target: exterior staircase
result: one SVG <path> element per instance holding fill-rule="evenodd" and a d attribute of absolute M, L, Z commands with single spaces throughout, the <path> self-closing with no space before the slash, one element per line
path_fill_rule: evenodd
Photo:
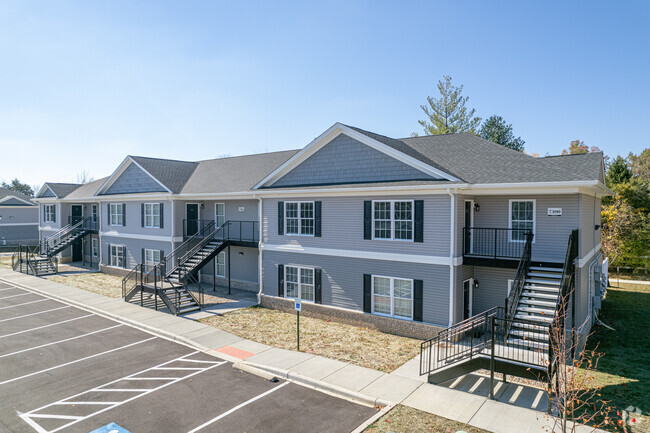
<path fill-rule="evenodd" d="M 73 220 L 68 224 L 50 236 L 43 238 L 40 244 L 40 256 L 50 258 L 72 245 L 78 239 L 82 238 L 88 234 L 93 233 L 97 233 L 99 224 L 97 220 L 91 216 L 77 221 Z"/>

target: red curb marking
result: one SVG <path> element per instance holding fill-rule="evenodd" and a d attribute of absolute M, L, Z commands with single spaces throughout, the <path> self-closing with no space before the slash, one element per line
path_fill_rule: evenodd
<path fill-rule="evenodd" d="M 235 357 L 243 360 L 249 357 L 254 355 L 254 353 L 249 352 L 236 348 L 229 346 L 223 346 L 223 347 L 216 349 L 218 351 L 227 355 Z"/>

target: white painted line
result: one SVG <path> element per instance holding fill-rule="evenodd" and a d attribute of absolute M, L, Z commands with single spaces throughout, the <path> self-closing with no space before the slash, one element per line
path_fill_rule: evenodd
<path fill-rule="evenodd" d="M 479 377 L 478 379 L 473 386 L 469 389 L 468 393 L 473 393 L 480 385 L 484 380 L 484 377 Z"/>
<path fill-rule="evenodd" d="M 2 307 L 0 307 L 0 310 L 5 309 L 17 307 L 35 303 L 51 300 L 49 299 L 46 298 L 38 300 L 19 304 Z"/>
<path fill-rule="evenodd" d="M 464 377 L 465 376 L 459 376 L 449 387 L 449 389 L 453 389 L 454 388 L 461 382 Z"/>
<path fill-rule="evenodd" d="M 33 294 L 28 292 L 26 293 L 25 293 L 14 295 L 4 297 L 0 298 L 0 300 L 12 298 L 17 297 L 29 295 Z"/>
<path fill-rule="evenodd" d="M 56 405 L 111 405 L 119 403 L 120 402 L 95 402 L 87 401 L 89 402 L 81 401 L 69 401 L 71 402 L 65 401 L 67 402 L 58 402 L 53 404 Z"/>
<path fill-rule="evenodd" d="M 199 363 L 203 363 L 212 364 L 219 363 L 222 361 L 207 361 L 203 360 L 185 359 L 181 359 L 178 361 L 189 362 Z"/>
<path fill-rule="evenodd" d="M 98 333 L 102 332 L 122 326 L 122 323 L 117 325 L 95 331 L 69 338 L 45 344 L 38 346 L 25 349 L 10 353 L 6 354 L 0 355 L 0 358 L 6 357 L 33 350 L 65 342 L 81 338 Z"/>
<path fill-rule="evenodd" d="M 188 368 L 182 367 L 157 367 L 152 369 L 153 370 L 174 370 L 187 371 L 191 371 L 202 370 L 202 368 L 192 367 L 186 367 Z"/>
<path fill-rule="evenodd" d="M 1 335 L 0 338 L 4 338 L 13 336 L 45 328 L 74 321 L 92 316 L 94 316 L 94 314 L 87 314 L 89 315 L 82 316 L 75 318 L 42 326 L 12 333 L 11 334 Z"/>
<path fill-rule="evenodd" d="M 513 403 L 517 400 L 523 389 L 523 386 L 519 385 L 518 384 L 517 388 L 509 400 L 509 403 Z"/>
<path fill-rule="evenodd" d="M 40 414 L 30 414 L 30 418 L 41 418 L 62 419 L 66 419 L 77 420 L 83 418 L 79 416 L 64 415 L 60 415 Z"/>
<path fill-rule="evenodd" d="M 20 415 L 20 417 L 34 429 L 39 433 L 48 433 L 48 431 L 44 429 L 38 424 L 34 421 L 31 418 Z"/>
<path fill-rule="evenodd" d="M 221 419 L 234 412 L 280 389 L 289 384 L 291 382 L 285 382 L 265 392 L 238 405 L 216 417 L 199 426 L 191 430 L 187 433 L 194 433 Z"/>
<path fill-rule="evenodd" d="M 23 290 L 16 287 L 7 287 L 9 288 L 4 288 L 0 289 L 0 291 L 13 290 Z"/>
<path fill-rule="evenodd" d="M 177 378 L 171 377 L 129 377 L 124 379 L 124 380 L 128 380 L 145 381 L 149 380 L 153 381 L 154 380 L 174 380 Z"/>
<path fill-rule="evenodd" d="M 158 337 L 153 337 L 143 340 L 123 346 L 118 347 L 110 350 L 99 353 L 69 362 L 55 366 L 25 375 L 0 382 L 0 386 L 1 385 L 9 383 L 29 377 L 50 371 L 80 362 L 100 356 L 117 351 L 124 349 L 156 339 Z"/>
<path fill-rule="evenodd" d="M 540 401 L 544 394 L 544 392 L 540 390 L 541 391 L 538 391 L 537 395 L 533 402 L 531 406 L 531 408 L 535 409 L 539 405 Z"/>
<path fill-rule="evenodd" d="M 20 316 L 13 317 L 6 319 L 0 320 L 0 322 L 4 322 L 23 318 L 37 315 L 49 312 L 63 309 L 71 307 L 66 305 L 66 306 L 59 307 L 51 309 L 33 313 L 28 314 Z"/>
<path fill-rule="evenodd" d="M 150 390 L 148 389 L 138 389 L 134 388 L 128 389 L 120 389 L 116 388 L 108 389 L 98 388 L 96 388 L 89 391 L 96 392 L 144 392 Z"/>

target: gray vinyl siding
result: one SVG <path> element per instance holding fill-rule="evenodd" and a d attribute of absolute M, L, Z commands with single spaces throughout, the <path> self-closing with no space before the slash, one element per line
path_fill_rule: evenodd
<path fill-rule="evenodd" d="M 6 206 L 19 206 L 30 207 L 31 205 L 25 203 L 25 202 L 15 198 L 11 198 L 0 203 L 0 209 L 1 209 Z"/>
<path fill-rule="evenodd" d="M 46 189 L 40 197 L 56 197 L 56 196 L 52 191 L 50 188 L 46 188 Z"/>
<path fill-rule="evenodd" d="M 111 232 L 116 233 L 124 233 L 149 236 L 172 236 L 172 219 L 171 201 L 152 200 L 134 201 L 122 202 L 116 197 L 115 201 L 101 203 L 101 224 L 102 232 L 110 236 Z M 148 228 L 142 227 L 142 203 L 163 203 L 163 228 Z M 126 203 L 126 226 L 108 226 L 108 207 L 110 203 Z M 90 207 L 84 211 L 90 213 Z"/>
<path fill-rule="evenodd" d="M 456 241 L 455 256 L 458 257 L 463 255 L 464 244 L 463 243 L 464 241 L 463 236 L 465 224 L 465 200 L 473 200 L 474 198 L 470 196 L 462 196 L 456 195 Z"/>
<path fill-rule="evenodd" d="M 32 241 L 30 242 L 38 241 L 39 237 L 38 224 L 34 223 L 31 225 L 27 225 L 13 226 L 0 224 L 0 246 L 7 244 L 9 245 L 19 243 L 22 241 Z"/>
<path fill-rule="evenodd" d="M 475 227 L 494 228 L 509 228 L 509 200 L 536 200 L 536 224 L 534 242 L 532 246 L 532 258 L 539 261 L 562 262 L 565 256 L 568 239 L 572 230 L 580 226 L 580 203 L 578 193 L 568 195 L 529 195 L 507 196 L 476 196 L 474 201 L 480 205 L 480 211 L 475 213 Z M 547 216 L 547 208 L 562 208 L 562 216 Z"/>
<path fill-rule="evenodd" d="M 474 277 L 479 283 L 479 287 L 473 290 L 473 314 L 478 314 L 496 306 L 504 306 L 507 295 L 507 287 L 509 278 L 513 280 L 517 271 L 513 269 L 484 267 L 474 266 Z"/>
<path fill-rule="evenodd" d="M 60 203 L 44 203 L 39 205 L 39 219 L 38 219 L 41 229 L 41 230 L 56 231 L 65 224 L 61 225 L 61 213 L 60 209 L 61 205 Z M 46 205 L 55 205 L 56 222 L 45 222 L 44 207 Z"/>
<path fill-rule="evenodd" d="M 595 281 L 592 281 L 593 277 L 592 273 L 595 266 L 602 266 L 602 255 L 599 254 L 586 262 L 582 267 L 576 268 L 576 280 L 575 299 L 576 305 L 575 309 L 576 313 L 576 319 L 575 324 L 577 328 L 583 326 L 582 335 L 587 335 L 590 330 L 594 320 L 593 311 L 593 302 L 589 299 L 596 295 Z M 588 311 L 591 303 L 592 311 Z"/>
<path fill-rule="evenodd" d="M 203 209 L 199 208 L 199 219 L 206 220 L 215 220 L 215 203 L 225 203 L 225 221 L 258 221 L 259 217 L 258 210 L 258 200 L 211 200 L 209 201 L 174 201 L 174 211 L 175 225 L 174 236 L 183 236 L 183 222 L 186 218 L 186 203 L 196 203 L 204 205 Z M 243 206 L 243 211 L 238 210 Z"/>
<path fill-rule="evenodd" d="M 112 244 L 125 246 L 127 250 L 126 263 L 125 269 L 131 269 L 142 262 L 142 248 L 149 249 L 162 250 L 164 255 L 168 254 L 171 250 L 171 242 L 143 240 L 108 236 L 102 236 L 101 241 L 101 248 L 102 264 L 108 265 L 110 261 L 108 246 Z"/>
<path fill-rule="evenodd" d="M 358 183 L 365 182 L 434 179 L 433 177 L 418 170 L 368 146 L 344 134 L 340 134 L 322 148 L 316 152 L 291 171 L 274 183 L 273 187 L 297 186 L 325 184 Z"/>
<path fill-rule="evenodd" d="M 231 264 L 231 279 L 239 281 L 257 283 L 259 278 L 258 257 L 258 252 L 257 248 L 239 247 L 232 246 L 230 254 Z M 206 275 L 213 275 L 214 265 L 210 262 L 205 266 L 201 272 Z M 226 267 L 224 276 L 228 277 L 228 253 L 227 248 L 223 252 L 225 255 L 225 261 Z"/>
<path fill-rule="evenodd" d="M 322 269 L 322 297 L 323 305 L 345 308 L 359 311 L 363 311 L 363 274 L 369 274 L 414 279 L 419 279 L 423 281 L 423 321 L 447 327 L 449 310 L 449 266 L 424 265 L 411 263 L 399 263 L 388 261 L 327 256 L 269 251 L 264 251 L 263 290 L 266 295 L 273 296 L 278 296 L 278 264 L 313 267 Z"/>
<path fill-rule="evenodd" d="M 275 245 L 358 250 L 370 252 L 379 252 L 437 256 L 449 257 L 450 221 L 450 196 L 445 195 L 411 196 L 380 196 L 372 197 L 373 200 L 424 200 L 423 242 L 379 240 L 364 240 L 364 201 L 370 197 L 325 197 L 317 199 L 322 202 L 322 237 L 286 235 L 278 235 L 278 201 L 310 201 L 315 199 L 309 197 L 293 198 L 286 200 L 264 199 L 263 214 L 264 243 Z"/>
<path fill-rule="evenodd" d="M 600 243 L 601 235 L 601 229 L 595 230 L 596 225 L 600 226 L 601 222 L 600 199 L 584 194 L 580 194 L 580 209 L 581 229 L 580 238 L 580 257 L 583 257 L 591 251 L 594 247 Z"/>
<path fill-rule="evenodd" d="M 455 303 L 454 314 L 455 314 L 453 322 L 456 323 L 462 321 L 463 319 L 464 302 L 463 285 L 464 281 L 474 277 L 474 266 L 462 265 L 455 267 Z M 477 313 L 475 310 L 473 304 L 473 311 L 470 313 L 473 315 Z"/>
<path fill-rule="evenodd" d="M 155 192 L 166 192 L 168 191 L 164 188 L 149 175 L 143 171 L 136 165 L 131 163 L 103 195 L 136 193 Z"/>
<path fill-rule="evenodd" d="M 0 206 L 0 227 L 7 224 L 26 223 L 33 223 L 38 225 L 39 221 L 39 206 L 11 207 Z"/>

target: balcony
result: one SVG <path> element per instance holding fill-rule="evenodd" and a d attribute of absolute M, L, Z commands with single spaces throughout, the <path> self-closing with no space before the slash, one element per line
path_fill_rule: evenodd
<path fill-rule="evenodd" d="M 463 230 L 463 264 L 479 266 L 492 266 L 508 268 L 516 268 L 523 253 L 527 238 L 532 231 L 528 229 L 486 228 L 465 227 Z"/>
<path fill-rule="evenodd" d="M 224 223 L 224 228 L 218 236 L 229 240 L 231 245 L 251 247 L 257 247 L 259 240 L 259 223 L 256 221 L 228 221 Z M 184 241 L 197 234 L 206 232 L 205 228 L 215 221 L 213 220 L 207 220 L 183 219 L 183 235 Z"/>

